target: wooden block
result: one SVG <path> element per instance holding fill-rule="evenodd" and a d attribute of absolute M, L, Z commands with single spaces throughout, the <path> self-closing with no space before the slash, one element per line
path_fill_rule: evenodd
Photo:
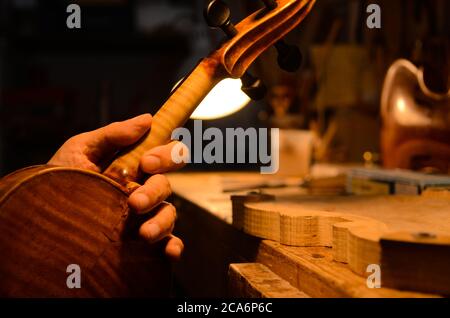
<path fill-rule="evenodd" d="M 226 297 L 228 264 L 254 262 L 265 265 L 274 273 L 294 287 L 312 297 L 435 297 L 439 295 L 387 288 L 382 268 L 381 288 L 370 288 L 365 280 L 371 273 L 355 273 L 348 264 L 336 261 L 338 256 L 346 259 L 348 249 L 359 249 L 363 246 L 354 241 L 347 247 L 344 243 L 348 234 L 346 227 L 330 230 L 331 222 L 317 222 L 318 228 L 328 228 L 320 238 L 312 238 L 311 241 L 327 242 L 328 248 L 321 245 L 309 247 L 288 246 L 275 241 L 263 240 L 240 231 L 231 225 L 232 205 L 228 193 L 223 193 L 220 180 L 224 178 L 232 180 L 259 180 L 260 176 L 256 174 L 234 173 L 213 174 L 209 173 L 168 174 L 176 197 L 174 202 L 179 212 L 178 224 L 175 228 L 178 236 L 182 237 L 185 242 L 185 252 L 181 262 L 177 264 L 177 279 L 188 294 L 197 297 Z M 379 214 L 379 210 L 387 208 L 382 197 L 339 197 L 307 196 L 305 190 L 299 187 L 294 188 L 272 189 L 265 191 L 276 196 L 276 200 L 295 202 L 306 211 L 320 211 L 329 213 L 352 214 L 365 213 L 367 218 Z M 449 213 L 445 209 L 449 197 L 445 194 L 425 196 L 426 192 L 422 197 L 433 200 L 425 203 L 418 197 L 400 197 L 389 203 L 391 210 L 381 214 L 384 218 L 407 216 L 412 210 L 421 221 L 419 225 L 407 225 L 406 229 L 414 230 L 429 227 L 431 219 L 436 212 L 429 214 L 424 212 L 432 207 L 440 213 L 439 219 L 443 230 L 448 224 Z M 360 252 L 352 255 L 362 255 L 357 258 L 364 259 L 369 256 Z M 375 242 L 374 248 L 380 248 L 379 242 Z M 195 187 L 199 182 L 205 186 Z M 316 229 L 307 225 L 305 229 Z M 435 201 L 434 196 L 442 198 Z M 309 225 L 315 225 L 310 220 Z M 335 239 L 340 242 L 335 244 Z"/>
<path fill-rule="evenodd" d="M 450 249 L 450 199 L 441 193 L 440 195 L 410 196 L 321 196 L 282 198 L 273 201 L 254 203 L 243 203 L 244 207 L 238 210 L 243 221 L 243 232 L 265 239 L 273 240 L 289 246 L 324 246 L 333 248 L 334 260 L 348 264 L 351 270 L 362 276 L 366 274 L 368 266 L 372 264 L 378 265 L 389 263 L 389 271 L 393 274 L 383 279 L 387 286 L 401 286 L 395 279 L 391 281 L 388 277 L 402 277 L 405 268 L 394 265 L 397 261 L 389 260 L 380 244 L 380 240 L 395 233 L 398 240 L 406 238 L 403 258 L 413 260 L 417 255 L 414 249 L 406 248 L 412 239 L 417 239 L 416 233 L 432 233 L 441 243 L 442 249 L 433 248 L 433 239 L 425 241 L 419 239 L 416 243 L 424 249 L 428 248 L 427 255 L 436 261 L 409 263 L 410 267 L 409 273 L 415 273 L 406 285 L 411 290 L 444 294 L 448 294 L 449 289 L 435 273 L 441 268 L 450 268 L 450 259 L 441 255 Z"/>
<path fill-rule="evenodd" d="M 331 248 L 319 247 L 298 247 L 282 245 L 273 241 L 265 240 L 261 243 L 257 257 L 255 261 L 265 265 L 272 271 L 298 289 L 312 297 L 327 298 L 347 297 L 358 298 L 372 298 L 376 297 L 387 298 L 436 297 L 436 295 L 405 291 L 388 288 L 383 284 L 383 276 L 382 281 L 381 288 L 369 288 L 366 278 L 358 275 L 351 271 L 348 265 L 333 260 L 333 253 Z"/>
<path fill-rule="evenodd" d="M 309 296 L 294 287 L 274 273 L 265 266 L 259 263 L 245 263 L 243 264 L 230 264 L 228 275 L 229 283 L 229 295 L 233 297 L 252 298 L 309 298 Z"/>
<path fill-rule="evenodd" d="M 271 201 L 275 199 L 275 196 L 266 194 L 258 193 L 250 193 L 246 195 L 232 195 L 231 197 L 233 214 L 232 215 L 232 225 L 238 229 L 242 230 L 244 226 L 244 203 L 251 202 L 258 202 Z"/>
<path fill-rule="evenodd" d="M 417 233 L 413 236 L 400 233 L 391 234 L 382 238 L 380 244 L 383 252 L 381 260 L 382 281 L 384 285 L 394 288 L 432 292 L 438 291 L 443 295 L 450 296 L 450 237 L 442 237 L 429 233 L 424 232 L 422 233 Z"/>

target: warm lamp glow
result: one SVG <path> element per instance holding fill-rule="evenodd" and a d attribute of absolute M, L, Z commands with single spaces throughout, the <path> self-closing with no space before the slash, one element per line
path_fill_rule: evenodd
<path fill-rule="evenodd" d="M 240 79 L 233 79 L 229 78 L 223 80 L 216 85 L 202 101 L 191 116 L 192 119 L 210 120 L 224 117 L 234 113 L 240 110 L 250 102 L 250 98 L 241 90 L 242 83 Z"/>
<path fill-rule="evenodd" d="M 243 108 L 250 102 L 250 98 L 241 90 L 242 83 L 240 79 L 233 79 L 229 78 L 221 81 L 215 86 L 199 105 L 191 116 L 192 119 L 210 120 L 227 116 L 236 112 Z"/>

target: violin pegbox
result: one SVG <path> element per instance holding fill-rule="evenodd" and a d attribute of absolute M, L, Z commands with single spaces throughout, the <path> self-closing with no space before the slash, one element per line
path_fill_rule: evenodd
<path fill-rule="evenodd" d="M 230 13 L 228 8 L 222 0 L 214 0 L 209 2 L 205 10 L 205 17 L 209 26 L 222 28 L 228 38 L 217 51 L 216 51 L 209 57 L 216 59 L 222 66 L 225 72 L 232 78 L 240 78 L 244 76 L 247 70 L 259 55 L 274 44 L 279 53 L 278 62 L 281 68 L 287 71 L 296 71 L 300 65 L 301 59 L 301 54 L 297 47 L 285 44 L 282 40 L 286 34 L 293 30 L 310 12 L 316 0 L 263 0 L 264 4 L 263 8 L 253 13 L 234 26 L 230 21 Z"/>

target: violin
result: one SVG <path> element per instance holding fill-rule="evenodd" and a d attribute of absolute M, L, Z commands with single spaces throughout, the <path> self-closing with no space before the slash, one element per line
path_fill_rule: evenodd
<path fill-rule="evenodd" d="M 207 21 L 210 26 L 223 28 L 227 36 L 218 49 L 212 52 L 197 65 L 172 92 L 170 96 L 154 116 L 150 132 L 133 146 L 118 154 L 101 174 L 81 169 L 44 165 L 25 168 L 8 175 L 0 180 L 0 296 L 5 297 L 161 297 L 168 296 L 170 291 L 171 267 L 163 252 L 162 246 L 155 244 L 150 247 L 136 235 L 137 216 L 131 213 L 127 203 L 128 197 L 143 179 L 139 166 L 140 159 L 146 151 L 169 142 L 173 130 L 184 125 L 198 105 L 215 85 L 225 78 L 242 78 L 249 95 L 258 93 L 258 88 L 246 72 L 249 67 L 259 55 L 274 44 L 284 55 L 279 58 L 280 66 L 291 67 L 288 55 L 293 53 L 280 40 L 289 32 L 303 21 L 313 7 L 315 0 L 264 0 L 264 7 L 249 15 L 235 26 L 231 24 L 229 10 L 221 0 L 210 1 L 205 11 Z M 68 270 L 77 265 L 81 270 L 81 288 L 69 288 L 67 282 Z"/>

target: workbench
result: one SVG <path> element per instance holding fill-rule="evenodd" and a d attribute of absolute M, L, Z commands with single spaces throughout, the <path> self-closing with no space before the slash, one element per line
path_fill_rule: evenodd
<path fill-rule="evenodd" d="M 177 209 L 178 218 L 174 233 L 181 237 L 185 244 L 185 251 L 181 261 L 175 265 L 175 281 L 178 292 L 189 297 L 305 297 L 434 297 L 438 295 L 384 288 L 369 288 L 365 278 L 356 274 L 345 264 L 333 260 L 332 251 L 330 247 L 304 247 L 286 246 L 274 241 L 261 239 L 247 234 L 232 226 L 232 205 L 229 194 L 222 191 L 224 184 L 232 184 L 237 180 L 244 180 L 248 183 L 257 183 L 264 177 L 256 173 L 170 173 L 168 176 L 173 192 L 172 200 Z M 305 190 L 297 186 L 264 190 L 274 195 L 285 193 L 305 195 Z"/>

